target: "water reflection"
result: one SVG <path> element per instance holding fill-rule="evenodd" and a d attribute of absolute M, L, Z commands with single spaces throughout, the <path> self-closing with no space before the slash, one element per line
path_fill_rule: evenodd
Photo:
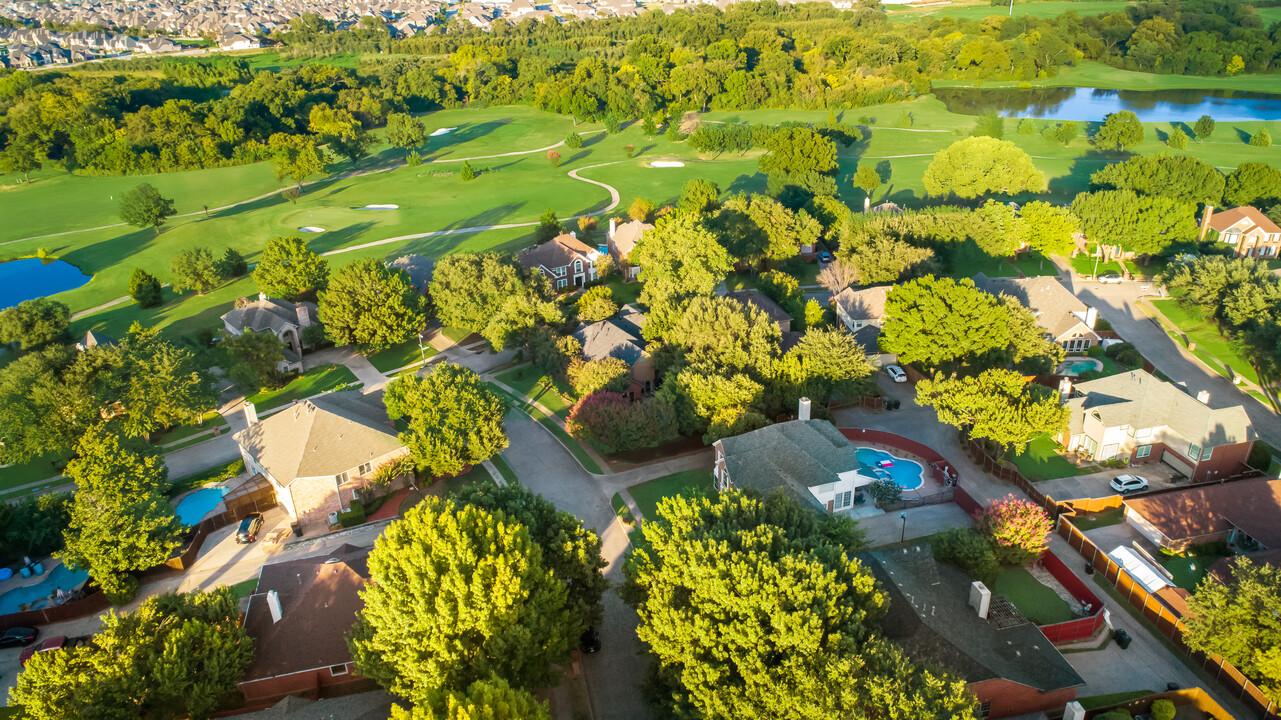
<path fill-rule="evenodd" d="M 1281 95 L 1223 90 L 1156 90 L 1152 91 L 1110 90 L 1091 88 L 979 89 L 952 88 L 935 90 L 936 96 L 945 103 L 949 111 L 974 115 L 996 112 L 1004 116 L 1045 118 L 1058 120 L 1101 121 L 1107 114 L 1122 110 L 1132 110 L 1143 122 L 1193 122 L 1202 115 L 1210 115 L 1217 121 L 1226 122 L 1281 119 Z"/>

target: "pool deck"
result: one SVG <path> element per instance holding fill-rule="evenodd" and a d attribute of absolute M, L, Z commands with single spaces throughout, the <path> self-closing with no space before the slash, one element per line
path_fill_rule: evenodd
<path fill-rule="evenodd" d="M 0 581 L 0 597 L 14 590 L 38 585 L 47 580 L 55 569 L 63 564 L 60 560 L 50 557 L 38 560 L 44 566 L 45 572 L 40 575 L 33 575 L 25 578 L 15 569 L 13 576 L 9 580 Z M 67 591 L 72 588 L 62 588 Z"/>
<path fill-rule="evenodd" d="M 855 447 L 865 447 L 887 453 L 894 457 L 915 462 L 922 467 L 922 483 L 916 488 L 903 490 L 903 497 L 923 499 L 937 494 L 943 491 L 944 487 L 934 477 L 930 462 L 908 451 L 895 447 L 879 443 L 860 440 Z"/>

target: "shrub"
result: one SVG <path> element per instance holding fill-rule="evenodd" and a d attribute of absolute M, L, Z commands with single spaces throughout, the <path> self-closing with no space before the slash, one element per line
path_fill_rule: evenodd
<path fill-rule="evenodd" d="M 1124 342 L 1122 343 L 1114 344 L 1106 348 L 1105 352 L 1106 356 L 1113 359 L 1120 364 L 1124 365 L 1132 369 L 1142 366 L 1143 362 L 1143 358 L 1132 343 Z"/>
<path fill-rule="evenodd" d="M 352 501 L 348 511 L 338 513 L 338 522 L 344 527 L 351 527 L 365 522 L 366 516 L 365 508 L 362 502 L 358 499 Z"/>
<path fill-rule="evenodd" d="M 568 376 L 575 393 L 580 397 L 585 397 L 599 391 L 624 392 L 631 383 L 631 370 L 627 363 L 619 358 L 608 357 L 600 360 L 572 362 L 568 370 Z"/>
<path fill-rule="evenodd" d="M 1189 138 L 1181 128 L 1177 127 L 1167 136 L 1166 144 L 1170 147 L 1176 149 L 1186 149 L 1189 143 Z"/>
<path fill-rule="evenodd" d="M 468 162 L 465 162 L 461 169 L 461 179 L 465 182 L 469 182 L 476 178 L 476 172 Z"/>
<path fill-rule="evenodd" d="M 629 144 L 624 146 L 624 150 L 627 157 L 632 158 L 634 154 L 635 150 L 635 145 Z"/>
<path fill-rule="evenodd" d="M 621 121 L 619 117 L 611 113 L 604 118 L 604 123 L 608 134 L 616 134 L 621 131 Z"/>
<path fill-rule="evenodd" d="M 608 286 L 601 285 L 592 288 L 583 293 L 578 299 L 576 304 L 579 318 L 584 323 L 594 323 L 609 318 L 619 310 L 617 303 L 613 300 L 612 291 Z"/>
<path fill-rule="evenodd" d="M 1176 714 L 1176 708 L 1171 700 L 1164 698 L 1160 698 L 1152 702 L 1149 712 L 1153 720 L 1173 720 Z"/>
<path fill-rule="evenodd" d="M 1272 144 L 1272 139 L 1269 131 L 1265 128 L 1261 128 L 1249 138 L 1249 145 L 1259 147 L 1270 147 Z"/>
<path fill-rule="evenodd" d="M 546 155 L 547 158 L 553 167 L 558 167 L 561 161 L 561 154 L 553 150 L 549 150 Z"/>
<path fill-rule="evenodd" d="M 996 559 L 1003 564 L 1024 565 L 1033 561 L 1046 550 L 1053 523 L 1045 510 L 1030 501 L 1010 496 L 993 502 L 983 508 L 977 522 L 979 531 L 991 541 Z"/>
<path fill-rule="evenodd" d="M 411 151 L 406 157 L 407 166 L 414 167 L 421 165 L 422 158 L 421 154 L 417 151 Z"/>
<path fill-rule="evenodd" d="M 1017 133 L 1024 135 L 1031 135 L 1036 133 L 1035 123 L 1030 118 L 1026 118 L 1021 121 L 1017 127 Z"/>
<path fill-rule="evenodd" d="M 619 393 L 600 391 L 584 397 L 573 406 L 566 424 L 567 431 L 573 437 L 591 439 L 611 450 L 630 450 L 650 446 L 677 435 L 675 412 L 665 401 L 656 398 L 635 404 Z"/>
<path fill-rule="evenodd" d="M 1100 345 L 1093 345 L 1086 350 L 1086 356 L 1091 358 L 1098 359 L 1105 356 L 1105 349 Z"/>
<path fill-rule="evenodd" d="M 129 285 L 129 295 L 143 308 L 155 307 L 161 304 L 162 298 L 162 288 L 159 280 L 141 268 L 135 268 L 131 277 Z"/>
<path fill-rule="evenodd" d="M 914 118 L 911 112 L 904 111 L 900 115 L 895 124 L 895 127 L 904 129 L 913 127 L 914 122 Z"/>
<path fill-rule="evenodd" d="M 980 581 L 990 586 L 994 582 L 1000 567 L 990 542 L 976 531 L 966 528 L 958 528 L 939 533 L 932 541 L 933 554 L 936 561 L 950 563 L 965 571 L 972 579 Z"/>
<path fill-rule="evenodd" d="M 683 141 L 686 137 L 679 129 L 674 121 L 669 121 L 665 134 L 666 139 L 671 142 L 678 142 Z"/>
<path fill-rule="evenodd" d="M 1118 708 L 1107 713 L 1095 716 L 1094 720 L 1132 720 L 1131 714 L 1126 710 Z"/>
<path fill-rule="evenodd" d="M 575 132 L 571 132 L 566 139 L 566 146 L 572 149 L 580 149 L 583 145 L 583 139 L 581 135 Z"/>
<path fill-rule="evenodd" d="M 868 492 L 881 507 L 885 507 L 901 501 L 902 497 L 902 487 L 892 480 L 879 480 L 872 483 L 868 486 Z"/>

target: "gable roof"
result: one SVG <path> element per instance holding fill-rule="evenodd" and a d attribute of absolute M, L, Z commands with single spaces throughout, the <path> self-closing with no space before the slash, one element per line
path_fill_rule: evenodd
<path fill-rule="evenodd" d="M 290 301 L 272 298 L 262 297 L 235 308 L 221 316 L 222 321 L 231 327 L 242 330 L 247 329 L 254 332 L 268 331 L 276 333 L 289 326 L 300 326 L 297 311 L 300 306 L 309 310 L 311 319 L 317 317 L 317 304 L 309 302 L 294 303 Z"/>
<path fill-rule="evenodd" d="M 327 556 L 318 556 L 262 566 L 256 593 L 251 595 L 243 626 L 254 641 L 254 658 L 242 681 L 252 681 L 290 673 L 342 664 L 351 660 L 345 637 L 363 606 L 359 593 L 369 577 L 367 562 L 369 550 L 343 544 Z M 273 623 L 266 593 L 272 589 L 278 594 L 281 608 L 281 620 Z"/>
<path fill-rule="evenodd" d="M 754 289 L 745 289 L 727 292 L 727 297 L 745 305 L 753 306 L 764 313 L 777 323 L 790 323 L 792 317 L 776 302 L 759 291 Z"/>
<path fill-rule="evenodd" d="M 654 225 L 637 220 L 615 226 L 615 231 L 611 238 L 618 253 L 622 256 L 627 256 L 646 231 L 654 229 Z"/>
<path fill-rule="evenodd" d="M 1255 436 L 1248 416 L 1240 405 L 1215 410 L 1186 394 L 1178 386 L 1165 382 L 1142 370 L 1128 372 L 1084 382 L 1075 387 L 1075 393 L 1081 394 L 1067 401 L 1071 409 L 1070 432 L 1081 433 L 1084 413 L 1096 413 L 1106 427 L 1130 426 L 1137 430 L 1152 428 L 1165 428 L 1188 442 L 1204 447 L 1214 447 L 1252 441 Z"/>
<path fill-rule="evenodd" d="M 995 295 L 1003 294 L 1014 298 L 1034 313 L 1038 324 L 1055 338 L 1059 338 L 1080 324 L 1086 323 L 1086 317 L 1089 307 L 1053 277 L 1016 278 L 1012 277 L 990 278 L 980 272 L 972 278 L 978 288 Z"/>
<path fill-rule="evenodd" d="M 646 316 L 633 306 L 627 304 L 617 316 L 588 325 L 582 325 L 573 333 L 573 337 L 579 341 L 585 359 L 591 361 L 612 357 L 623 360 L 630 366 L 634 365 L 646 355 L 646 342 L 641 336 L 640 331 Z"/>
<path fill-rule="evenodd" d="M 434 270 L 435 261 L 417 254 L 410 254 L 398 258 L 390 263 L 389 267 L 405 271 L 409 278 L 411 283 L 421 294 L 425 294 L 432 277 Z"/>
<path fill-rule="evenodd" d="M 91 330 L 86 332 L 80 341 L 76 343 L 76 347 L 81 350 L 86 350 L 90 348 L 101 346 L 114 346 L 118 344 L 116 340 L 100 333 L 99 334 Z"/>
<path fill-rule="evenodd" d="M 568 234 L 562 234 L 548 241 L 523 250 L 518 257 L 520 264 L 528 268 L 536 268 L 541 267 L 551 269 L 570 265 L 574 259 L 581 259 L 588 262 L 597 251 Z"/>
<path fill-rule="evenodd" d="M 1270 550 L 1281 550 L 1281 526 L 1276 521 L 1281 508 L 1281 479 L 1255 478 L 1246 480 L 1194 487 L 1124 500 L 1125 505 L 1153 525 L 1172 541 L 1228 531 L 1235 525 Z"/>
<path fill-rule="evenodd" d="M 1252 206 L 1243 206 L 1211 214 L 1209 227 L 1219 232 L 1223 232 L 1244 219 L 1249 221 L 1249 226 L 1243 231 L 1247 232 L 1257 227 L 1266 233 L 1281 233 L 1281 228 L 1256 208 Z"/>
<path fill-rule="evenodd" d="M 404 447 L 396 435 L 380 402 L 355 390 L 320 395 L 286 408 L 237 433 L 233 437 L 277 482 L 287 486 L 297 478 L 333 476 L 357 466 L 396 451 Z"/>
<path fill-rule="evenodd" d="M 1038 628 L 1030 622 L 999 629 L 967 605 L 972 580 L 956 566 L 935 562 L 929 543 L 923 543 L 900 551 L 879 551 L 859 554 L 890 598 L 889 609 L 880 622 L 887 637 L 896 642 L 917 662 L 946 669 L 972 683 L 999 678 L 1048 692 L 1085 685 L 1084 680 Z"/>
<path fill-rule="evenodd" d="M 833 298 L 833 304 L 839 307 L 849 317 L 853 319 L 874 320 L 881 320 L 884 316 L 886 297 L 893 286 L 874 286 L 856 290 L 852 288 L 845 288 Z"/>
<path fill-rule="evenodd" d="M 732 483 L 738 488 L 754 488 L 765 494 L 781 491 L 801 501 L 803 505 L 817 509 L 824 509 L 808 488 L 837 481 L 839 474 L 860 469 L 853 444 L 828 421 L 811 419 L 782 422 L 719 441 L 724 456 L 725 468 Z"/>

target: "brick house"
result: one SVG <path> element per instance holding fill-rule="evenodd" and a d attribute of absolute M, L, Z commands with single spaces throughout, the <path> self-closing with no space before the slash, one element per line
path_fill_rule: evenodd
<path fill-rule="evenodd" d="M 261 293 L 256 301 L 240 300 L 231 311 L 221 316 L 225 329 L 230 335 L 238 336 L 247 331 L 258 333 L 267 332 L 275 335 L 284 345 L 284 359 L 278 364 L 277 371 L 302 371 L 303 329 L 318 324 L 317 305 L 311 302 L 293 302 L 268 297 Z"/>
<path fill-rule="evenodd" d="M 589 325 L 582 325 L 572 334 L 582 348 L 583 359 L 589 361 L 601 360 L 610 357 L 621 359 L 631 367 L 632 385 L 627 394 L 633 399 L 650 394 L 654 388 L 655 373 L 653 359 L 647 351 L 647 344 L 641 332 L 647 316 L 634 305 L 624 305 L 615 316 Z"/>
<path fill-rule="evenodd" d="M 607 236 L 607 246 L 609 253 L 615 261 L 624 280 L 630 282 L 637 279 L 641 270 L 640 266 L 631 263 L 630 256 L 635 246 L 647 231 L 654 229 L 654 225 L 635 220 L 618 226 L 616 219 L 611 219 Z"/>
<path fill-rule="evenodd" d="M 558 291 L 568 287 L 579 287 L 596 280 L 595 261 L 603 254 L 598 250 L 590 247 L 578 240 L 574 233 L 560 235 L 547 242 L 523 250 L 518 256 L 517 261 L 524 267 L 538 270 L 548 279 L 553 289 Z"/>
<path fill-rule="evenodd" d="M 1069 451 L 1078 451 L 1097 461 L 1120 458 L 1136 464 L 1162 462 L 1197 482 L 1234 474 L 1248 461 L 1255 437 L 1249 418 L 1240 405 L 1215 410 L 1207 405 L 1208 395 L 1199 400 L 1188 395 L 1180 388 L 1140 370 L 1080 383 L 1072 388 L 1067 403 L 1070 412 L 1069 427 L 1060 441 Z"/>
<path fill-rule="evenodd" d="M 1014 278 L 990 278 L 981 273 L 972 278 L 977 287 L 991 294 L 1013 297 L 1034 314 L 1047 339 L 1061 346 L 1068 352 L 1082 352 L 1100 343 L 1102 339 L 1095 330 L 1097 319 L 1097 310 L 1081 301 L 1055 278 L 1049 277 Z"/>
<path fill-rule="evenodd" d="M 398 438 L 381 402 L 353 390 L 326 394 L 287 407 L 260 421 L 253 404 L 247 401 L 244 406 L 248 427 L 234 435 L 249 473 L 260 473 L 269 480 L 282 507 L 296 520 L 323 520 L 331 513 L 346 511 L 380 466 L 408 455 L 410 451 Z"/>
<path fill-rule="evenodd" d="M 1281 251 L 1281 228 L 1255 207 L 1245 206 L 1215 213 L 1212 206 L 1206 206 L 1202 221 L 1201 238 L 1231 244 L 1234 249 L 1234 257 L 1239 258 L 1255 257 L 1276 259 Z"/>
<path fill-rule="evenodd" d="M 1124 501 L 1126 521 L 1142 535 L 1160 548 L 1181 553 L 1191 545 L 1225 541 L 1238 553 L 1257 553 L 1265 551 L 1281 551 L 1281 526 L 1276 522 L 1281 509 L 1281 480 L 1262 477 L 1225 483 L 1211 484 L 1132 498 Z"/>

